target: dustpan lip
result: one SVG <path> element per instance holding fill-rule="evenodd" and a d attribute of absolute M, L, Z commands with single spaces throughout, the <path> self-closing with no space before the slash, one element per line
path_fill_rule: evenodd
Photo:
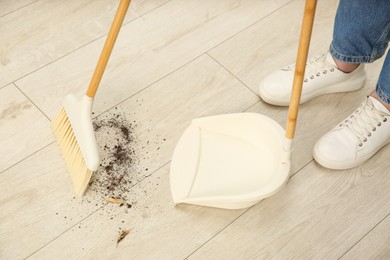
<path fill-rule="evenodd" d="M 234 195 L 212 196 L 185 197 L 181 198 L 176 198 L 173 196 L 174 203 L 177 204 L 185 203 L 192 204 L 208 206 L 212 207 L 232 209 L 237 209 L 249 207 L 259 202 L 264 199 L 274 195 L 282 189 L 287 182 L 289 178 L 290 174 L 290 163 L 280 163 L 282 164 L 279 170 L 275 175 L 272 181 L 265 187 L 256 191 Z M 221 204 L 229 205 L 227 206 L 221 206 Z"/>

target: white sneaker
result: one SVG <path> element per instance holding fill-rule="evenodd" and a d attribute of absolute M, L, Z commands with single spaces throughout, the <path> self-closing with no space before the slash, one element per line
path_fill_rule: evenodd
<path fill-rule="evenodd" d="M 339 70 L 338 70 L 333 58 L 328 52 L 309 60 L 307 62 L 301 97 L 301 104 L 306 102 L 313 98 L 324 94 L 353 91 L 359 89 L 364 85 L 365 77 L 364 64 L 360 64 L 352 73 L 345 73 Z M 291 91 L 295 67 L 295 64 L 294 64 L 278 70 L 272 73 L 261 82 L 259 88 L 259 96 L 266 102 L 274 105 L 283 106 L 288 106 L 290 102 Z"/>
<path fill-rule="evenodd" d="M 332 169 L 348 169 L 358 166 L 366 161 L 384 146 L 390 142 L 390 111 L 381 103 L 370 95 L 351 115 L 338 125 L 319 139 L 315 145 L 313 155 L 316 161 L 323 166 Z"/>

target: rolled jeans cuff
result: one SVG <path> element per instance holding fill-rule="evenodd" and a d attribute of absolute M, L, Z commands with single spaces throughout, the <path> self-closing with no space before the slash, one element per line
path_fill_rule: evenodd
<path fill-rule="evenodd" d="M 333 41 L 330 46 L 329 51 L 333 58 L 346 63 L 371 63 L 380 58 L 385 54 L 383 53 L 379 53 L 375 56 L 351 56 L 343 54 L 335 48 Z"/>

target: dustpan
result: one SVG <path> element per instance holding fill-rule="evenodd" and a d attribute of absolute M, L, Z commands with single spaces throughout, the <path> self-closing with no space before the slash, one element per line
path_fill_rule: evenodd
<path fill-rule="evenodd" d="M 268 197 L 273 195 L 283 188 L 289 177 L 291 162 L 292 141 L 294 136 L 302 87 L 316 5 L 316 0 L 307 0 L 303 19 L 292 90 L 287 122 L 286 131 L 275 121 L 263 115 L 255 113 L 237 113 L 211 116 L 192 120 L 191 124 L 184 132 L 176 146 L 172 157 L 170 171 L 170 183 L 173 200 L 175 204 L 185 203 L 213 207 L 231 209 L 239 209 L 249 207 Z"/>

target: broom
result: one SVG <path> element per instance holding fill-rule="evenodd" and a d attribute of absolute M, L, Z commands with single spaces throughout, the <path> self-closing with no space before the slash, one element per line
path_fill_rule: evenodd
<path fill-rule="evenodd" d="M 97 143 L 94 133 L 92 122 L 92 107 L 94 98 L 108 61 L 131 0 L 121 0 L 117 10 L 109 32 L 85 96 L 80 98 L 70 94 L 65 97 L 62 109 L 52 123 L 52 127 L 62 154 L 65 160 L 66 166 L 71 177 L 76 196 L 82 196 L 86 190 L 93 172 L 97 170 L 100 162 Z"/>

